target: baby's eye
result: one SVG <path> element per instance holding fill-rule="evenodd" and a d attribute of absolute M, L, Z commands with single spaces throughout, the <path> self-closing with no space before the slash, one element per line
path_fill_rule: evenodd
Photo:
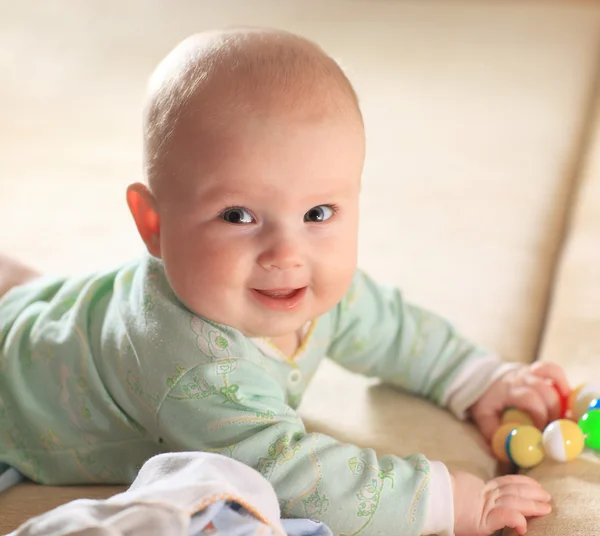
<path fill-rule="evenodd" d="M 227 209 L 221 213 L 220 217 L 224 220 L 229 223 L 238 224 L 246 224 L 253 223 L 254 219 L 250 213 L 246 209 L 239 207 L 233 207 L 228 209 Z"/>
<path fill-rule="evenodd" d="M 328 205 L 320 205 L 310 209 L 304 216 L 304 222 L 321 222 L 325 221 L 329 219 L 333 216 L 334 212 L 334 208 Z"/>

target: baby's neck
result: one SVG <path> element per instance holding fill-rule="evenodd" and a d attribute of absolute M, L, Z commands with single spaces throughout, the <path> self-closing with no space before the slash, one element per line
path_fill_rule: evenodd
<path fill-rule="evenodd" d="M 276 337 L 272 337 L 269 339 L 282 353 L 288 357 L 290 357 L 294 355 L 300 346 L 302 342 L 302 329 L 297 331 L 286 335 Z"/>

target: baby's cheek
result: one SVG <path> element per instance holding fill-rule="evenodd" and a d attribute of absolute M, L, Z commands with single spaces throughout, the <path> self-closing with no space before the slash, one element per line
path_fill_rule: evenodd
<path fill-rule="evenodd" d="M 181 256 L 185 261 L 186 282 L 187 292 L 195 295 L 194 302 L 201 301 L 206 306 L 215 306 L 214 300 L 220 301 L 233 290 L 239 289 L 246 282 L 246 271 L 245 267 L 249 261 L 245 257 L 245 252 L 243 248 L 235 247 L 233 243 L 215 238 L 214 240 L 199 241 L 188 248 Z"/>
<path fill-rule="evenodd" d="M 198 260 L 196 264 L 204 279 L 211 281 L 213 285 L 222 286 L 228 286 L 237 282 L 242 276 L 243 268 L 245 263 L 249 262 L 246 258 L 244 247 L 235 247 L 233 243 L 216 239 L 205 244 L 197 253 Z"/>
<path fill-rule="evenodd" d="M 350 287 L 355 271 L 355 261 L 350 257 L 345 258 L 327 259 L 316 268 L 314 280 L 315 294 L 320 306 L 319 314 L 322 314 L 334 307 L 343 297 L 347 292 Z"/>

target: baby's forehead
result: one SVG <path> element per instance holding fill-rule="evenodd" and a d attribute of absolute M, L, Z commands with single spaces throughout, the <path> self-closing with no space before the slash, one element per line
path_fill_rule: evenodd
<path fill-rule="evenodd" d="M 172 199 L 174 194 L 182 204 L 215 205 L 238 205 L 261 206 L 279 204 L 294 207 L 311 206 L 341 195 L 348 191 L 349 186 L 360 182 L 363 160 L 361 155 L 363 148 L 355 138 L 339 140 L 349 130 L 342 125 L 320 132 L 291 124 L 288 129 L 272 131 L 266 124 L 261 131 L 256 131 L 252 136 L 243 128 L 235 131 L 231 142 L 223 140 L 213 140 L 207 144 L 194 142 L 192 136 L 185 137 L 163 169 L 162 184 L 170 184 L 166 196 Z M 289 134 L 292 130 L 305 131 L 298 137 Z M 334 143 L 342 144 L 346 150 L 335 150 Z"/>
<path fill-rule="evenodd" d="M 260 177 L 251 175 L 235 174 L 227 176 L 199 176 L 182 184 L 182 189 L 179 193 L 179 200 L 182 206 L 189 206 L 192 210 L 202 207 L 214 212 L 229 206 L 243 206 L 250 209 L 266 210 L 278 212 L 297 211 L 301 212 L 316 205 L 334 202 L 341 202 L 343 198 L 353 195 L 356 189 L 351 186 L 360 184 L 358 179 L 350 175 L 331 177 L 325 180 L 321 177 L 306 177 L 307 180 L 299 181 L 288 180 L 281 176 L 270 176 L 267 181 Z"/>
<path fill-rule="evenodd" d="M 309 116 L 318 119 L 325 115 L 338 114 L 351 114 L 362 122 L 354 91 L 339 66 L 316 45 L 303 38 L 284 32 L 258 29 L 210 33 L 193 36 L 182 43 L 160 64 L 150 80 L 145 122 L 145 159 L 149 182 L 153 181 L 153 169 L 173 153 L 184 151 L 190 138 L 202 143 L 217 145 L 218 140 L 231 134 L 239 124 L 256 119 L 261 120 L 269 116 L 287 117 L 290 121 Z"/>

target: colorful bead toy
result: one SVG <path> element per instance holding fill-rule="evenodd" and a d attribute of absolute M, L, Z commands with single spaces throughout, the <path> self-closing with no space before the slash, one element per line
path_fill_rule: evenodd
<path fill-rule="evenodd" d="M 542 437 L 542 442 L 545 454 L 554 461 L 561 462 L 571 461 L 579 456 L 583 450 L 584 446 L 584 433 L 580 427 L 574 422 L 566 419 L 562 419 L 550 423 L 544 430 Z"/>
<path fill-rule="evenodd" d="M 501 461 L 505 463 L 509 463 L 510 459 L 507 454 L 506 449 L 506 441 L 509 434 L 514 430 L 517 425 L 513 423 L 507 423 L 500 426 L 493 436 L 491 444 L 493 452 L 497 458 Z"/>
<path fill-rule="evenodd" d="M 513 463 L 521 468 L 530 468 L 542 462 L 546 456 L 557 462 L 568 462 L 578 457 L 585 447 L 600 451 L 600 385 L 584 384 L 579 386 L 568 395 L 561 394 L 554 385 L 560 400 L 560 419 L 552 422 L 542 432 L 535 427 L 531 418 L 524 412 L 515 408 L 507 408 L 502 417 L 502 424 L 493 436 L 491 444 L 493 452 L 500 461 Z"/>
<path fill-rule="evenodd" d="M 560 419 L 565 419 L 569 413 L 570 407 L 570 394 L 563 394 L 555 383 L 552 383 L 552 386 L 555 390 L 559 399 L 560 403 Z"/>
<path fill-rule="evenodd" d="M 510 460 L 516 465 L 522 468 L 531 468 L 540 463 L 544 458 L 544 452 L 542 444 L 542 434 L 538 429 L 533 426 L 527 425 L 520 425 L 512 430 L 507 437 L 505 450 Z"/>
<path fill-rule="evenodd" d="M 585 446 L 592 449 L 600 450 L 600 410 L 593 409 L 584 414 L 579 421 L 579 426 L 585 436 Z"/>
<path fill-rule="evenodd" d="M 600 409 L 600 398 L 595 398 L 597 399 L 593 399 L 588 407 L 588 411 L 598 409 Z"/>
<path fill-rule="evenodd" d="M 583 415 L 588 409 L 591 402 L 595 399 L 600 398 L 600 386 L 592 384 L 581 384 L 572 391 L 569 398 L 569 402 L 570 418 L 575 421 L 579 421 Z"/>

